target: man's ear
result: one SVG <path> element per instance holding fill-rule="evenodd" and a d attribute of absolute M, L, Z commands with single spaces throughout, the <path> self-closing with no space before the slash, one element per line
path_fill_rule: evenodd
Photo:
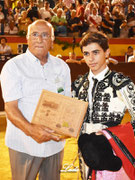
<path fill-rule="evenodd" d="M 53 42 L 55 40 L 55 36 L 53 36 L 51 38 Z"/>
<path fill-rule="evenodd" d="M 51 41 L 51 45 L 50 50 L 53 50 L 54 46 L 54 44 L 55 36 L 52 36 L 51 39 L 52 43 Z"/>
<path fill-rule="evenodd" d="M 54 47 L 54 41 L 55 37 L 51 37 L 52 39 L 50 50 L 52 50 Z"/>
<path fill-rule="evenodd" d="M 28 34 L 26 34 L 26 38 L 28 41 Z"/>
<path fill-rule="evenodd" d="M 105 55 L 106 59 L 108 59 L 110 55 L 110 49 L 109 48 L 105 51 Z"/>

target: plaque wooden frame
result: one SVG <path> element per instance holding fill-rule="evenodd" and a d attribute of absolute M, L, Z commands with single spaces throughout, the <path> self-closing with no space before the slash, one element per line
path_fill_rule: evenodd
<path fill-rule="evenodd" d="M 78 135 L 84 119 L 84 117 L 86 113 L 88 105 L 88 102 L 86 102 L 79 100 L 75 98 L 68 97 L 57 93 L 51 92 L 43 89 L 38 103 L 32 119 L 32 123 L 45 125 L 45 126 L 54 130 L 56 134 L 57 134 L 67 137 L 75 137 L 75 139 Z"/>

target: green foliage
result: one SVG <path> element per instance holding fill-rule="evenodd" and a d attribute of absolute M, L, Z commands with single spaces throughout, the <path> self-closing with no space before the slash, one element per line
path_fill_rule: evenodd
<path fill-rule="evenodd" d="M 55 40 L 56 45 L 57 44 L 62 45 L 62 50 L 64 50 L 70 47 L 72 47 L 73 50 L 75 46 L 78 47 L 79 45 L 79 43 L 75 43 L 75 45 L 72 43 L 70 43 L 66 41 L 62 41 L 57 38 Z"/>
<path fill-rule="evenodd" d="M 22 31 L 24 30 L 20 31 L 19 30 L 18 35 L 22 37 L 26 36 L 26 31 Z"/>

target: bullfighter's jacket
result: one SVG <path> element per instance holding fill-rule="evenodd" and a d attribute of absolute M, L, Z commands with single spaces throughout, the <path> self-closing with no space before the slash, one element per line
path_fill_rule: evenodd
<path fill-rule="evenodd" d="M 116 72 L 109 70 L 106 74 L 103 80 L 99 81 L 96 86 L 92 101 L 92 108 L 88 107 L 84 122 L 88 123 L 92 122 L 93 124 L 97 123 L 101 123 L 107 126 L 108 127 L 115 126 L 121 123 L 122 120 L 124 116 L 126 110 L 128 110 L 131 116 L 131 121 L 133 126 L 134 126 L 135 114 L 135 86 L 131 79 L 129 77 L 125 76 L 121 73 Z M 89 85 L 90 83 L 88 79 L 88 73 L 84 74 L 86 75 L 80 76 L 72 83 L 72 92 L 73 96 L 78 98 L 80 100 L 88 101 L 88 95 Z"/>

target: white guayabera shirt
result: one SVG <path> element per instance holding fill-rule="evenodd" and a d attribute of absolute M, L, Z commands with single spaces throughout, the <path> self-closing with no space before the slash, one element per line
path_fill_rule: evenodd
<path fill-rule="evenodd" d="M 28 50 L 25 53 L 17 56 L 7 62 L 3 68 L 1 74 L 1 82 L 4 101 L 7 102 L 11 101 L 18 100 L 18 106 L 25 118 L 31 123 L 32 117 L 34 112 L 40 96 L 42 89 L 45 89 L 54 92 L 58 92 L 59 88 L 64 89 L 60 93 L 67 96 L 71 95 L 70 89 L 71 85 L 70 71 L 68 65 L 64 61 L 49 54 L 48 55 L 48 62 L 43 66 L 41 65 L 39 60 Z M 34 140 L 30 137 L 26 136 L 21 130 L 17 128 L 7 119 L 6 143 L 8 147 L 14 150 L 26 153 L 33 156 L 42 157 L 47 157 L 57 153 L 61 151 L 64 147 L 65 142 L 63 141 L 57 142 L 53 141 L 49 141 L 44 143 L 39 144 Z"/>

